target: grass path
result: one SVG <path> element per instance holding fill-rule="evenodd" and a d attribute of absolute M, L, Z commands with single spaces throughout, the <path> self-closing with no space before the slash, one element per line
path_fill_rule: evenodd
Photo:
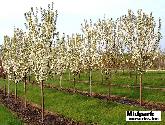
<path fill-rule="evenodd" d="M 0 105 L 0 125 L 24 125 L 20 122 L 22 121 L 17 118 L 15 118 L 17 117 L 8 110 L 10 109 L 8 109 L 4 106 L 1 104 Z"/>

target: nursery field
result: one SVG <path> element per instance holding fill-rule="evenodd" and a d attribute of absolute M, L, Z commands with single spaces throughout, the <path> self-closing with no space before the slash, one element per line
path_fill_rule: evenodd
<path fill-rule="evenodd" d="M 158 72 L 152 71 L 148 71 L 150 72 L 146 72 L 143 76 L 143 99 L 149 101 L 165 103 L 165 79 L 164 74 L 165 76 L 165 71 L 156 71 Z M 134 72 L 130 78 L 129 72 L 122 72 L 118 71 L 117 73 L 113 73 L 112 78 L 112 80 L 110 88 L 111 89 L 110 92 L 112 95 L 116 95 L 130 98 L 134 99 L 138 99 L 139 97 L 139 78 L 137 75 L 137 83 L 135 87 L 134 88 L 135 82 L 135 76 Z M 92 77 L 92 92 L 98 93 L 101 94 L 106 94 L 108 95 L 109 88 L 108 83 L 104 78 L 102 84 L 102 77 L 100 72 L 98 71 L 94 71 Z M 87 80 L 89 75 L 90 74 L 82 73 L 81 72 L 80 77 L 76 75 L 76 86 L 75 84 L 76 89 L 84 91 L 89 91 L 89 81 Z M 65 73 L 63 77 L 64 77 L 61 83 L 61 86 L 64 88 L 73 88 L 74 84 L 73 83 L 73 76 L 69 77 L 68 73 Z M 50 84 L 60 87 L 60 83 L 59 79 L 60 79 L 58 75 L 57 75 L 52 78 L 48 79 L 47 84 Z"/>
<path fill-rule="evenodd" d="M 92 19 L 85 19 L 81 24 L 81 32 L 73 33 L 69 35 L 63 32 L 59 31 L 57 25 L 58 12 L 53 2 L 46 7 L 48 8 L 36 7 L 29 7 L 30 10 L 24 13 L 25 23 L 26 30 L 14 26 L 14 31 L 12 36 L 5 35 L 3 43 L 0 48 L 0 102 L 20 119 L 21 119 L 23 124 L 38 125 L 84 125 L 88 124 L 95 125 L 130 125 L 134 124 L 149 125 L 165 125 L 165 52 L 161 47 L 160 41 L 163 37 L 161 30 L 161 18 L 155 20 L 152 13 L 148 14 L 139 9 L 136 14 L 132 10 L 128 10 L 128 13 L 115 18 L 109 17 L 99 18 L 93 22 Z M 155 111 L 161 111 L 161 122 L 126 122 L 126 111 L 151 111 Z M 133 116 L 138 116 L 138 114 L 133 112 Z M 5 124 L 16 124 L 18 123 L 7 123 Z M 6 109 L 3 107 L 2 112 Z M 127 115 L 132 114 L 127 112 Z"/>
<path fill-rule="evenodd" d="M 44 90 L 45 96 L 45 106 L 46 110 L 57 113 L 66 117 L 72 119 L 76 121 L 80 121 L 84 123 L 91 124 L 107 125 L 112 124 L 139 124 L 139 122 L 125 122 L 125 112 L 129 110 L 137 110 L 141 111 L 148 110 L 139 106 L 132 106 L 118 103 L 106 100 L 102 100 L 95 98 L 85 96 L 75 93 L 69 93 L 61 91 L 56 90 L 52 88 L 46 88 L 46 86 Z M 165 104 L 164 99 L 165 101 L 165 92 L 158 90 L 151 90 L 154 88 L 163 88 L 163 75 L 165 72 L 146 72 L 144 79 L 144 83 L 143 87 L 147 86 L 152 89 L 143 89 L 143 96 L 142 96 L 145 101 L 151 101 L 156 103 L 159 102 Z M 138 99 L 139 95 L 139 88 L 135 88 L 131 87 L 131 88 L 120 86 L 112 86 L 111 90 L 111 94 L 130 98 L 134 99 Z M 28 102 L 32 102 L 39 105 L 41 104 L 40 97 L 40 87 L 35 84 L 27 83 L 27 96 Z M 108 87 L 106 82 L 100 83 L 100 78 L 99 74 L 96 70 L 93 74 L 92 81 L 93 82 L 92 87 L 92 91 L 94 92 L 106 94 L 108 91 Z M 114 73 L 114 82 L 112 83 L 117 85 L 126 83 L 133 87 L 134 83 L 130 81 L 134 79 L 134 74 L 130 79 L 128 73 L 122 74 L 122 72 Z M 88 91 L 88 83 L 84 82 L 87 76 L 84 72 L 80 76 L 80 80 L 77 75 L 76 82 L 76 89 L 84 91 Z M 68 74 L 66 73 L 63 77 L 62 83 L 62 87 L 69 88 L 73 88 L 73 83 L 68 81 Z M 59 83 L 58 76 L 57 76 L 47 80 L 47 84 L 51 84 L 55 85 L 60 88 Z M 18 83 L 18 96 L 24 98 L 23 83 Z M 8 80 L 0 79 L 0 88 L 2 89 L 4 88 L 4 84 Z M 162 121 L 158 124 L 165 125 L 165 112 L 162 112 Z M 159 122 L 140 122 L 140 124 L 144 124 L 148 125 L 157 124 Z M 10 90 L 13 94 L 15 89 L 15 84 L 11 82 Z M 150 80 L 146 77 L 150 75 Z M 78 80 L 81 81 L 82 82 L 78 82 Z M 154 82 L 156 80 L 157 84 Z"/>

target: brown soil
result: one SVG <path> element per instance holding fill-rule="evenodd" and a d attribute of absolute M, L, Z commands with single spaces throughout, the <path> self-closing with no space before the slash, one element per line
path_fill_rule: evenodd
<path fill-rule="evenodd" d="M 17 100 L 14 99 L 14 95 L 10 95 L 10 97 L 4 96 L 4 94 L 3 90 L 0 90 L 0 99 L 1 103 L 11 110 L 13 112 L 25 123 L 29 125 L 82 125 L 85 123 L 77 122 L 76 122 L 71 119 L 65 117 L 61 115 L 56 115 L 58 114 L 51 113 L 47 111 L 45 113 L 44 121 L 42 124 L 41 119 L 41 108 L 35 104 L 34 105 L 29 103 L 28 103 L 26 108 L 24 107 L 24 103 L 21 98 L 17 98 Z"/>

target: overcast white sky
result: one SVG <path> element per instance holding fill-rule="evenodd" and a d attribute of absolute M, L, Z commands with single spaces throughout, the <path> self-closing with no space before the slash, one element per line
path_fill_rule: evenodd
<path fill-rule="evenodd" d="M 81 23 L 82 23 L 84 19 L 91 19 L 95 21 L 99 18 L 103 18 L 105 14 L 106 18 L 116 18 L 122 16 L 123 14 L 127 14 L 127 10 L 132 9 L 136 14 L 136 12 L 139 8 L 148 13 L 153 12 L 155 19 L 161 18 L 162 20 L 162 34 L 164 38 L 161 41 L 161 48 L 165 48 L 165 0 L 5 0 L 3 1 L 1 0 L 0 5 L 0 44 L 2 44 L 4 35 L 12 35 L 14 26 L 20 28 L 25 29 L 24 22 L 25 22 L 24 17 L 24 13 L 30 10 L 30 7 L 38 7 L 42 6 L 43 8 L 47 8 L 48 3 L 54 2 L 55 4 L 56 9 L 58 10 L 57 29 L 59 32 L 69 34 L 79 32 L 81 32 L 80 27 L 81 29 Z"/>

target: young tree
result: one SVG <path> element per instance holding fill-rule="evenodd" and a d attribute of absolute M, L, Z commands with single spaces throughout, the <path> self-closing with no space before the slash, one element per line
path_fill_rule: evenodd
<path fill-rule="evenodd" d="M 68 61 L 69 67 L 69 69 L 73 75 L 74 79 L 74 92 L 75 90 L 75 81 L 76 83 L 75 79 L 78 74 L 80 74 L 80 70 L 81 71 L 83 67 L 81 58 L 82 54 L 81 56 L 82 48 L 81 49 L 82 45 L 81 46 L 82 42 L 81 35 L 79 34 L 72 34 L 72 36 L 69 41 L 69 46 L 67 54 L 68 53 L 67 55 L 69 55 Z"/>
<path fill-rule="evenodd" d="M 27 22 L 26 25 L 32 41 L 30 41 L 32 44 L 31 49 L 30 60 L 33 65 L 33 71 L 35 75 L 36 80 L 40 83 L 41 91 L 41 95 L 42 119 L 42 123 L 44 119 L 44 100 L 43 83 L 47 78 L 50 72 L 50 61 L 51 55 L 50 57 L 51 48 L 53 40 L 53 37 L 56 31 L 56 27 L 57 11 L 54 11 L 53 3 L 50 5 L 48 5 L 48 9 L 47 10 L 40 8 L 40 13 L 38 13 L 39 11 L 37 7 L 35 12 L 33 8 L 30 9 L 32 10 L 26 13 L 25 14 L 25 18 Z"/>
<path fill-rule="evenodd" d="M 13 53 L 12 57 L 13 63 L 13 70 L 14 76 L 13 80 L 15 83 L 15 101 L 17 98 L 17 85 L 18 83 L 21 79 L 21 68 L 20 70 L 21 66 L 20 63 L 21 47 L 20 45 L 22 44 L 23 34 L 22 34 L 23 32 L 17 28 L 18 29 L 14 29 L 14 35 L 12 39 L 11 38 L 12 43 L 11 50 L 9 50 Z"/>
<path fill-rule="evenodd" d="M 15 64 L 16 62 L 15 67 L 16 65 L 15 74 L 17 78 L 18 76 L 17 81 L 17 82 L 21 80 L 25 81 L 24 82 L 24 97 L 25 109 L 27 104 L 26 99 L 26 86 L 27 80 L 26 80 L 28 72 L 29 72 L 30 66 L 29 60 L 30 50 L 30 41 L 29 41 L 26 33 L 22 30 L 18 28 L 16 29 L 15 30 L 15 53 L 16 51 L 15 56 Z"/>
<path fill-rule="evenodd" d="M 57 45 L 55 49 L 56 49 L 56 55 L 57 53 L 56 57 L 57 55 L 56 60 L 56 68 L 55 71 L 56 69 L 56 74 L 60 76 L 60 88 L 62 88 L 62 82 L 61 84 L 62 80 L 62 77 L 67 67 L 67 55 L 66 46 L 65 35 L 64 32 L 62 38 L 57 41 Z"/>
<path fill-rule="evenodd" d="M 99 40 L 99 46 L 101 46 L 101 49 L 99 49 L 101 56 L 101 63 L 100 68 L 104 71 L 106 78 L 107 81 L 108 79 L 109 90 L 108 94 L 110 98 L 110 91 L 112 80 L 112 70 L 116 70 L 119 65 L 119 60 L 123 53 L 122 46 L 123 48 L 123 43 L 120 38 L 120 27 L 118 20 L 114 21 L 113 21 L 111 17 L 111 19 L 107 19 L 106 21 L 105 17 L 103 20 L 99 20 L 95 25 L 96 25 L 97 36 L 97 40 Z"/>
<path fill-rule="evenodd" d="M 95 65 L 98 65 L 98 60 L 99 55 L 97 51 L 97 44 L 96 33 L 96 29 L 94 29 L 94 26 L 91 20 L 90 21 L 89 23 L 85 20 L 84 24 L 82 24 L 82 30 L 84 35 L 82 47 L 83 51 L 82 52 L 82 61 L 84 68 L 84 69 L 89 70 L 89 83 L 90 97 L 92 94 L 92 72 L 93 68 L 98 67 Z"/>
<path fill-rule="evenodd" d="M 135 65 L 136 68 L 140 75 L 140 105 L 142 105 L 142 81 L 143 73 L 146 69 L 146 68 L 151 66 L 157 55 L 156 52 L 158 50 L 159 46 L 159 42 L 161 38 L 160 27 L 161 29 L 161 20 L 159 19 L 158 29 L 156 31 L 156 23 L 153 16 L 152 17 L 152 13 L 148 14 L 144 13 L 142 10 L 138 10 L 137 15 L 137 17 L 130 9 L 128 12 L 128 15 L 122 16 L 122 22 L 121 26 L 123 31 L 123 39 L 125 40 L 127 49 L 127 52 L 130 53 L 131 59 Z"/>
<path fill-rule="evenodd" d="M 12 59 L 12 54 L 13 54 L 11 50 L 12 44 L 11 39 L 10 37 L 6 35 L 5 37 L 4 35 L 4 42 L 2 46 L 2 66 L 3 66 L 6 73 L 7 73 L 8 81 L 8 87 L 7 94 L 8 92 L 8 97 L 9 99 L 10 91 L 10 83 L 9 81 L 13 79 L 14 75 L 13 70 L 13 63 L 14 63 Z"/>

